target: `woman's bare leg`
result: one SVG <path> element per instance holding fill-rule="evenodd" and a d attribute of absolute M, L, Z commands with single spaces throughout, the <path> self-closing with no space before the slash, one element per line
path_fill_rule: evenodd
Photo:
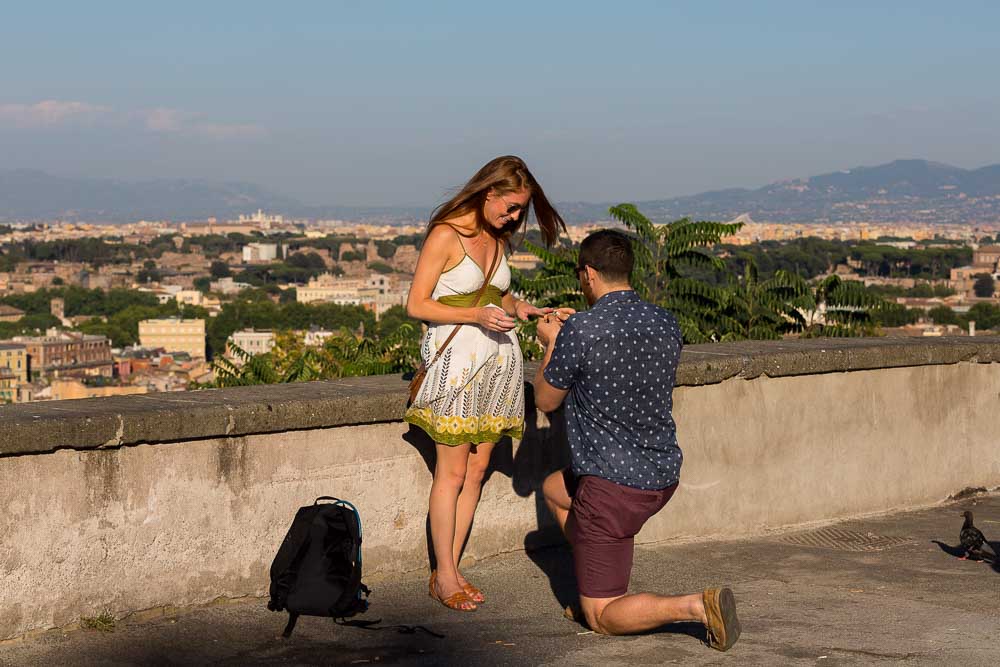
<path fill-rule="evenodd" d="M 437 443 L 436 448 L 437 458 L 429 502 L 429 516 L 432 544 L 437 566 L 437 594 L 443 599 L 463 590 L 453 556 L 453 547 L 456 536 L 456 516 L 458 500 L 464 486 L 471 446 L 470 444 L 450 446 Z"/>
<path fill-rule="evenodd" d="M 453 547 L 453 562 L 457 572 L 465 542 L 468 537 L 481 494 L 483 481 L 495 443 L 479 443 L 471 451 L 468 457 L 464 482 L 462 489 L 457 501 L 454 542 Z M 463 585 L 468 583 L 459 572 L 458 577 L 459 583 Z"/>

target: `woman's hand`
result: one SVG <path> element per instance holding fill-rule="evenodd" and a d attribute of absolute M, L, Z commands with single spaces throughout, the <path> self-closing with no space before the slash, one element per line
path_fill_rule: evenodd
<path fill-rule="evenodd" d="M 532 316 L 540 317 L 553 312 L 553 308 L 539 308 L 534 306 L 528 302 L 523 300 L 518 300 L 515 305 L 514 309 L 516 318 L 523 321 Z"/>
<path fill-rule="evenodd" d="M 480 326 L 488 330 L 499 332 L 507 332 L 513 330 L 516 324 L 515 320 L 508 315 L 503 309 L 492 306 L 485 306 L 478 309 L 476 315 L 476 323 Z"/>

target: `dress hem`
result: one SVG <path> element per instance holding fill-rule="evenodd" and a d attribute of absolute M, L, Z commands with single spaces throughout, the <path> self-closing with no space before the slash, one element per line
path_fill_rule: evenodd
<path fill-rule="evenodd" d="M 410 414 L 404 416 L 404 421 L 420 428 L 424 431 L 437 443 L 449 446 L 457 446 L 465 444 L 495 443 L 508 436 L 514 439 L 522 439 L 524 429 L 523 424 L 518 427 L 504 430 L 499 432 L 491 431 L 464 432 L 456 434 L 435 430 L 426 420 Z"/>

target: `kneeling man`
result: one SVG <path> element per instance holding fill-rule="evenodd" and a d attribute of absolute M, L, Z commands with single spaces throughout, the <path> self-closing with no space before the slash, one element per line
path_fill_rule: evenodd
<path fill-rule="evenodd" d="M 582 611 L 591 630 L 614 635 L 644 632 L 675 621 L 698 621 L 706 625 L 709 645 L 725 652 L 737 641 L 741 630 L 731 589 L 714 587 L 699 594 L 664 596 L 649 593 L 627 594 L 633 560 L 634 538 L 645 522 L 665 506 L 677 488 L 682 460 L 672 416 L 672 392 L 683 339 L 676 318 L 664 309 L 641 300 L 628 283 L 635 259 L 628 235 L 604 229 L 588 236 L 581 244 L 577 273 L 590 309 L 570 316 L 564 323 L 554 314 L 538 324 L 538 336 L 547 352 L 533 384 L 537 408 L 550 413 L 566 400 L 566 422 L 573 467 L 550 475 L 543 484 L 545 500 L 572 545 Z"/>

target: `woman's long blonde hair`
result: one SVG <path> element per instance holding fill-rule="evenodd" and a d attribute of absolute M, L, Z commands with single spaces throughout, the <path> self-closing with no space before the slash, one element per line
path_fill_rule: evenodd
<path fill-rule="evenodd" d="M 523 160 L 515 156 L 501 156 L 492 160 L 482 167 L 456 194 L 432 211 L 428 231 L 435 225 L 471 212 L 475 212 L 479 226 L 505 241 L 517 231 L 526 220 L 528 212 L 527 207 L 517 219 L 498 231 L 485 224 L 482 215 L 487 196 L 492 190 L 501 195 L 526 190 L 530 193 L 529 204 L 540 227 L 545 244 L 550 247 L 558 236 L 560 229 L 565 232 L 566 228 L 564 221 L 547 199 L 542 189 L 527 167 Z"/>

